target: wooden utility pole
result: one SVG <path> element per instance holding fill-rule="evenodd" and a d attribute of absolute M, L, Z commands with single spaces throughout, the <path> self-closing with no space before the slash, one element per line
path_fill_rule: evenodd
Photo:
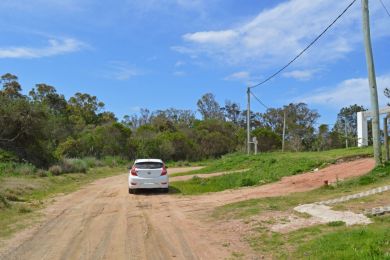
<path fill-rule="evenodd" d="M 381 163 L 381 153 L 380 136 L 379 117 L 379 113 L 378 98 L 376 80 L 374 63 L 372 51 L 370 31 L 368 1 L 369 0 L 362 0 L 362 8 L 363 32 L 365 48 L 365 53 L 368 72 L 369 85 L 371 101 L 372 121 L 373 145 L 375 162 L 378 167 Z"/>
<path fill-rule="evenodd" d="M 284 152 L 285 148 L 285 137 L 286 121 L 286 109 L 284 108 L 283 114 L 284 116 L 283 123 L 283 127 L 282 142 L 282 152 Z"/>
<path fill-rule="evenodd" d="M 390 160 L 389 144 L 388 137 L 388 120 L 387 116 L 383 119 L 384 127 L 383 129 L 384 133 L 384 137 L 385 153 L 385 160 L 388 161 Z"/>
<path fill-rule="evenodd" d="M 347 124 L 347 118 L 345 115 L 344 119 L 345 131 L 345 143 L 347 149 L 348 147 L 348 139 Z"/>
<path fill-rule="evenodd" d="M 251 144 L 250 135 L 250 89 L 248 86 L 247 91 L 247 154 L 250 154 L 250 142 Z"/>

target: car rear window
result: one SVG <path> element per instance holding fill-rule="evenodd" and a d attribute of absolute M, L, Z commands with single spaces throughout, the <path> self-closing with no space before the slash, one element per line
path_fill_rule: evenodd
<path fill-rule="evenodd" d="M 135 167 L 139 169 L 159 169 L 163 167 L 163 164 L 159 162 L 140 162 L 135 164 Z"/>

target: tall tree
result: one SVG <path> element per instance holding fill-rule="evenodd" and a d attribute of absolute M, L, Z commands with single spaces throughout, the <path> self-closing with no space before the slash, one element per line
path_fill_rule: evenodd
<path fill-rule="evenodd" d="M 222 120 L 223 118 L 223 114 L 220 107 L 219 103 L 215 100 L 215 96 L 211 93 L 205 93 L 197 102 L 198 110 L 201 114 L 203 118 L 203 119 L 207 120 L 208 119 L 217 119 Z"/>
<path fill-rule="evenodd" d="M 227 120 L 228 121 L 232 122 L 237 125 L 239 122 L 241 112 L 240 105 L 237 103 L 227 100 L 226 102 L 225 100 L 225 105 L 222 109 L 224 112 L 225 117 Z"/>
<path fill-rule="evenodd" d="M 21 98 L 24 96 L 21 93 L 22 88 L 18 81 L 18 77 L 12 74 L 8 73 L 5 74 L 0 77 L 0 81 L 2 84 L 2 89 L 0 92 L 0 94 L 12 99 Z"/>
<path fill-rule="evenodd" d="M 366 111 L 367 109 L 363 107 L 365 106 L 355 104 L 353 105 L 349 105 L 351 106 L 341 108 L 339 113 L 338 113 L 336 122 L 333 129 L 334 132 L 338 133 L 340 138 L 344 140 L 347 137 L 350 145 L 357 145 L 357 112 Z"/>

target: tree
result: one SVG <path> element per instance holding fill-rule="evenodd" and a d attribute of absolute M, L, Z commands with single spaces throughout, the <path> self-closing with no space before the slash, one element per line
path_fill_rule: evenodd
<path fill-rule="evenodd" d="M 223 113 L 222 113 L 220 105 L 218 103 L 215 99 L 214 95 L 211 93 L 205 93 L 197 102 L 198 110 L 201 114 L 204 120 L 211 119 L 217 119 L 222 120 L 223 118 Z"/>
<path fill-rule="evenodd" d="M 69 99 L 68 104 L 68 109 L 70 113 L 73 117 L 73 121 L 79 124 L 83 122 L 86 124 L 96 124 L 98 119 L 97 113 L 104 108 L 104 103 L 98 101 L 97 97 L 84 93 L 77 93 Z"/>
<path fill-rule="evenodd" d="M 341 108 L 339 113 L 338 113 L 336 122 L 334 126 L 333 131 L 338 133 L 339 137 L 340 138 L 344 141 L 347 136 L 350 145 L 357 145 L 357 112 L 366 111 L 367 109 L 363 107 L 365 106 L 355 104 L 353 105 L 348 106 L 350 107 L 345 107 Z M 341 141 L 340 143 L 345 143 Z"/>
<path fill-rule="evenodd" d="M 318 132 L 316 137 L 315 146 L 315 150 L 320 151 L 322 151 L 330 148 L 331 141 L 330 136 L 329 130 L 329 126 L 325 124 L 321 124 L 318 128 Z"/>
<path fill-rule="evenodd" d="M 266 113 L 261 114 L 260 123 L 263 127 L 267 127 L 276 133 L 278 135 L 282 137 L 284 113 L 286 113 L 286 135 L 285 137 L 290 149 L 297 151 L 306 150 L 310 150 L 315 138 L 314 134 L 315 130 L 314 125 L 319 116 L 317 112 L 308 108 L 307 104 L 303 103 L 290 103 L 290 104 L 281 108 L 273 109 L 275 108 L 267 109 Z"/>
<path fill-rule="evenodd" d="M 57 114 L 64 114 L 66 113 L 67 103 L 64 96 L 57 93 L 57 90 L 52 86 L 42 83 L 40 84 L 36 84 L 36 88 L 33 88 L 29 93 L 29 95 L 35 103 L 36 102 L 41 103 L 47 106 L 53 112 Z"/>
<path fill-rule="evenodd" d="M 7 73 L 3 75 L 2 75 L 0 79 L 1 84 L 2 82 L 3 88 L 0 92 L 0 95 L 3 95 L 9 98 L 14 99 L 25 97 L 20 93 L 22 89 L 21 86 L 18 81 L 18 77 L 12 74 L 8 73 Z"/>
<path fill-rule="evenodd" d="M 252 132 L 252 136 L 256 137 L 258 141 L 258 150 L 263 152 L 268 151 L 276 150 L 280 148 L 281 148 L 282 140 L 281 136 L 277 134 L 270 129 L 266 128 L 258 128 L 253 131 Z"/>
<path fill-rule="evenodd" d="M 225 103 L 225 106 L 221 109 L 225 112 L 224 113 L 226 120 L 232 122 L 237 125 L 239 122 L 241 112 L 239 104 L 231 101 L 229 100 L 228 99 Z"/>

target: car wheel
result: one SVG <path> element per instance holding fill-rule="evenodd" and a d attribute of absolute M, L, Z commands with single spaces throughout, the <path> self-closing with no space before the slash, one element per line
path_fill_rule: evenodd
<path fill-rule="evenodd" d="M 134 194 L 134 190 L 129 188 L 129 194 Z"/>
<path fill-rule="evenodd" d="M 169 192 L 169 188 L 164 188 L 163 191 L 164 193 L 168 193 Z"/>

